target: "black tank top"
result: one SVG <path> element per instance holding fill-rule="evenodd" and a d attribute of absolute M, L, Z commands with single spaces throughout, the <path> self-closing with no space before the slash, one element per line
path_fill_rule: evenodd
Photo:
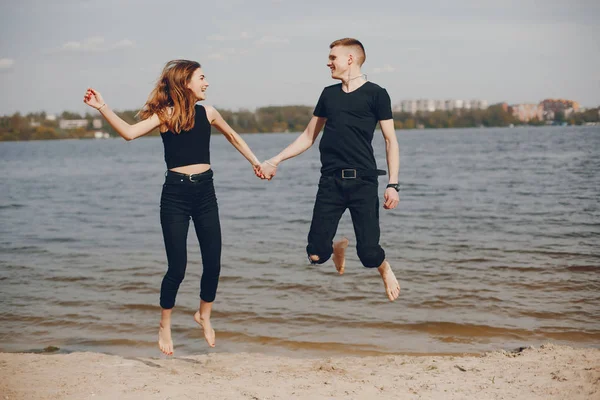
<path fill-rule="evenodd" d="M 168 169 L 195 164 L 210 164 L 210 154 L 209 150 L 211 126 L 208 120 L 205 108 L 200 105 L 195 105 L 195 117 L 194 126 L 189 131 L 183 130 L 178 134 L 170 131 L 162 132 L 161 135 L 164 146 L 165 160 Z"/>

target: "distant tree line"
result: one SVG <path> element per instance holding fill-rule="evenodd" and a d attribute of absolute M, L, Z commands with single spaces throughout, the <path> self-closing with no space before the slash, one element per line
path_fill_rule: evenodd
<path fill-rule="evenodd" d="M 44 112 L 22 115 L 18 113 L 8 116 L 0 116 L 0 141 L 21 140 L 38 140 L 93 137 L 96 130 L 107 132 L 112 136 L 119 136 L 98 114 L 79 114 L 66 111 L 51 121 Z M 523 125 L 503 105 L 493 105 L 485 110 L 469 110 L 439 111 L 413 114 L 400 112 L 394 113 L 395 129 L 487 127 L 499 127 Z M 300 132 L 304 130 L 312 115 L 313 107 L 305 106 L 270 106 L 259 108 L 253 111 L 243 109 L 238 111 L 220 110 L 221 115 L 236 132 L 243 133 Z M 577 125 L 593 122 L 600 123 L 599 107 L 566 116 L 562 113 L 556 112 L 554 123 Z M 75 129 L 60 129 L 59 119 L 84 119 L 88 121 L 87 126 Z M 135 124 L 137 111 L 116 112 L 127 122 Z M 101 119 L 102 128 L 97 129 L 93 128 L 93 119 Z M 526 125 L 545 125 L 547 121 L 531 120 Z M 158 129 L 150 135 L 159 135 Z"/>

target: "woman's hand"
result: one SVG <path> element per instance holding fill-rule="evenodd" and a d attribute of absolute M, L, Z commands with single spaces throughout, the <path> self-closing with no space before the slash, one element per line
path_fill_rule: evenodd
<path fill-rule="evenodd" d="M 85 94 L 84 99 L 84 103 L 98 110 L 98 109 L 102 107 L 105 103 L 100 93 L 95 90 L 91 88 L 88 88 Z"/>
<path fill-rule="evenodd" d="M 277 169 L 277 164 L 273 163 L 272 160 L 265 160 L 261 165 L 261 171 L 265 177 L 264 179 L 270 180 L 275 176 Z"/>

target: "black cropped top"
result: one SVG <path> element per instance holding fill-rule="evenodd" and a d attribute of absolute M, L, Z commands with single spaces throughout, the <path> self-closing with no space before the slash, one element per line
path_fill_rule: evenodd
<path fill-rule="evenodd" d="M 170 131 L 162 132 L 161 135 L 164 146 L 165 161 L 168 169 L 195 164 L 210 164 L 210 154 L 209 150 L 211 126 L 208 120 L 205 108 L 200 105 L 195 105 L 195 119 L 193 128 L 187 131 L 183 130 L 178 134 Z"/>

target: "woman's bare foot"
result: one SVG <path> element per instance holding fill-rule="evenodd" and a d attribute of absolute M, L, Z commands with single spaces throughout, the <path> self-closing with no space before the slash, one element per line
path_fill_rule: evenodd
<path fill-rule="evenodd" d="M 194 320 L 200 325 L 203 330 L 204 336 L 206 341 L 210 347 L 215 347 L 215 332 L 211 325 L 210 318 L 202 318 L 199 310 L 194 315 Z"/>
<path fill-rule="evenodd" d="M 161 320 L 160 324 L 158 336 L 159 337 L 158 344 L 160 349 L 164 354 L 169 355 L 173 355 L 173 342 L 171 337 L 171 333 L 170 324 L 164 324 Z"/>
<path fill-rule="evenodd" d="M 383 280 L 387 296 L 391 302 L 398 298 L 400 291 L 400 286 L 391 268 L 390 264 L 386 261 L 384 261 L 381 266 L 378 267 L 378 270 Z"/>
<path fill-rule="evenodd" d="M 345 251 L 348 246 L 349 242 L 347 238 L 343 237 L 342 239 L 337 242 L 333 243 L 333 254 L 332 259 L 335 265 L 336 269 L 340 275 L 344 274 L 345 268 Z"/>

